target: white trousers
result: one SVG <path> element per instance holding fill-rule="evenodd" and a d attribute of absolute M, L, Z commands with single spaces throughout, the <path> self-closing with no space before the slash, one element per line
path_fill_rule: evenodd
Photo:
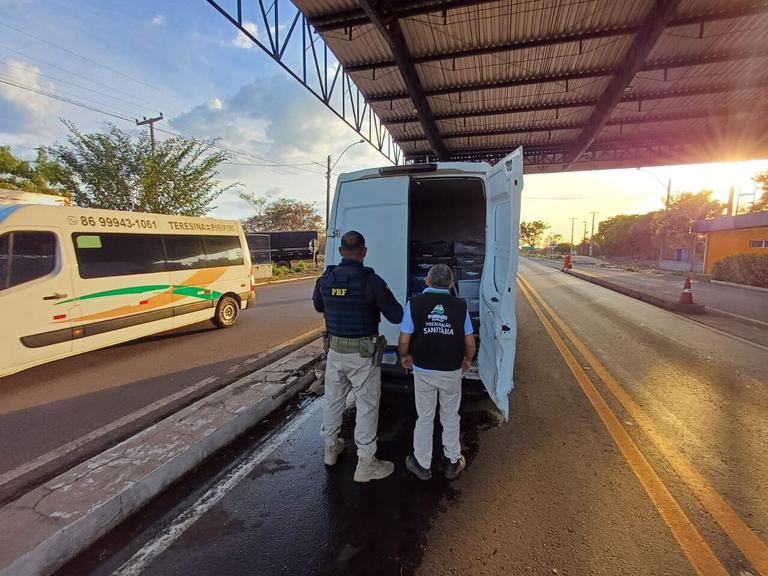
<path fill-rule="evenodd" d="M 442 438 L 444 454 L 451 462 L 456 462 L 460 455 L 460 422 L 459 409 L 461 401 L 461 369 L 453 371 L 424 372 L 414 371 L 414 383 L 415 401 L 418 417 L 415 427 L 413 444 L 415 457 L 422 467 L 430 469 L 433 450 L 433 433 L 435 414 L 438 403 L 440 408 L 440 421 L 443 429 Z"/>
<path fill-rule="evenodd" d="M 356 422 L 354 435 L 359 457 L 375 456 L 377 449 L 377 434 L 381 388 L 381 368 L 374 365 L 374 358 L 362 358 L 359 353 L 342 354 L 329 349 L 327 356 L 325 378 L 324 411 L 321 432 L 325 439 L 326 446 L 334 444 L 340 431 L 347 397 L 350 391 L 354 393 L 356 404 Z"/>

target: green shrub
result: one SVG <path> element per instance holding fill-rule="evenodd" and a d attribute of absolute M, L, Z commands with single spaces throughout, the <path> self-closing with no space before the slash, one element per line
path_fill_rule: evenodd
<path fill-rule="evenodd" d="M 298 262 L 293 268 L 295 272 L 301 272 L 307 269 L 307 265 L 302 261 L 298 261 Z"/>
<path fill-rule="evenodd" d="M 287 267 L 283 266 L 278 267 L 273 261 L 272 266 L 272 272 L 273 276 L 280 276 L 290 272 L 290 271 Z"/>
<path fill-rule="evenodd" d="M 712 279 L 722 281 L 761 287 L 768 288 L 768 254 L 740 254 L 727 257 L 714 263 L 712 271 Z"/>

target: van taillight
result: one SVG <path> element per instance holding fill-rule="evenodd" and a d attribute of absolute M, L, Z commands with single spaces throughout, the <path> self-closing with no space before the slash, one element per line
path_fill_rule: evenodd
<path fill-rule="evenodd" d="M 255 281 L 253 273 L 251 273 L 250 280 L 250 291 L 252 291 L 252 293 L 255 289 Z"/>

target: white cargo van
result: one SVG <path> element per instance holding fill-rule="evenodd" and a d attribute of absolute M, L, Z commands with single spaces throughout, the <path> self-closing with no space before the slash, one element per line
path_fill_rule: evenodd
<path fill-rule="evenodd" d="M 508 395 L 511 390 L 516 338 L 515 300 L 518 253 L 520 202 L 523 179 L 522 149 L 518 149 L 493 167 L 485 163 L 452 163 L 422 164 L 372 169 L 341 175 L 338 180 L 332 208 L 326 251 L 326 265 L 338 264 L 341 258 L 338 251 L 342 234 L 355 229 L 365 236 L 369 252 L 364 264 L 373 268 L 387 283 L 403 306 L 410 295 L 420 291 L 414 284 L 419 273 L 418 262 L 427 262 L 424 246 L 450 246 L 451 252 L 443 251 L 441 255 L 463 263 L 480 261 L 479 278 L 464 277 L 465 268 L 458 267 L 457 295 L 474 301 L 479 348 L 476 366 L 466 377 L 480 378 L 497 406 L 508 417 Z M 388 352 L 383 363 L 383 370 L 402 371 L 396 353 L 399 327 L 383 320 L 380 331 L 388 340 Z"/>

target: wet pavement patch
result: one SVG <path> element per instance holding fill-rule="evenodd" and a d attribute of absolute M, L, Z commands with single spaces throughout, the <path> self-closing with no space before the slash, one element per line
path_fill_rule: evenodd
<path fill-rule="evenodd" d="M 290 439 L 278 448 L 158 558 L 153 561 L 143 574 L 250 575 L 259 574 L 280 575 L 392 574 L 407 575 L 416 573 L 429 542 L 429 531 L 438 516 L 462 505 L 461 478 L 453 482 L 444 479 L 440 421 L 435 423 L 433 479 L 425 483 L 405 470 L 404 459 L 412 450 L 412 434 L 416 416 L 411 392 L 399 390 L 384 390 L 380 415 L 378 457 L 396 462 L 395 474 L 384 480 L 357 485 L 352 479 L 357 461 L 353 438 L 355 408 L 346 410 L 341 435 L 347 439 L 347 448 L 333 468 L 323 465 L 323 444 L 319 432 L 322 413 L 319 409 Z M 462 405 L 462 450 L 468 462 L 464 475 L 472 475 L 472 462 L 482 447 L 482 433 L 499 425 L 503 419 L 486 396 L 467 396 Z M 123 535 L 122 546 L 112 546 L 109 561 L 79 574 L 108 574 L 128 558 L 137 546 Z M 148 528 L 144 523 L 133 530 L 156 535 L 174 516 L 168 512 Z M 185 495 L 187 505 L 200 497 L 199 489 Z M 164 505 L 176 515 L 185 506 L 177 500 L 177 506 Z M 228 462 L 227 470 L 238 463 Z M 174 494 L 170 493 L 165 498 L 172 501 Z"/>

